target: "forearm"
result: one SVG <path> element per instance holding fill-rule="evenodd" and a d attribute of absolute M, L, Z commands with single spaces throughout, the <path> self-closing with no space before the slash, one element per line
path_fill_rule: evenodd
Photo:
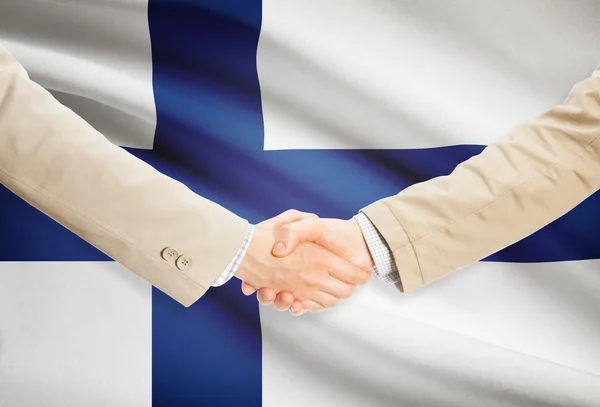
<path fill-rule="evenodd" d="M 29 203 L 183 304 L 188 306 L 200 297 L 226 267 L 241 245 L 247 230 L 247 222 L 216 204 L 196 195 L 184 185 L 164 175 L 119 147 L 112 144 L 83 120 L 53 98 L 49 93 L 29 79 L 22 68 L 7 51 L 0 47 L 0 182 Z"/>

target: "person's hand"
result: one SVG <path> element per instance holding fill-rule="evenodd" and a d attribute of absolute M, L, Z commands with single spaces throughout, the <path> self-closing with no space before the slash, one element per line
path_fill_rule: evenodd
<path fill-rule="evenodd" d="M 279 253 L 277 258 L 271 254 L 277 238 L 282 232 L 288 230 L 286 225 L 294 225 L 293 220 L 300 218 L 306 221 L 317 218 L 313 215 L 302 214 L 296 211 L 289 211 L 277 217 L 259 224 L 255 228 L 253 239 L 247 252 L 236 273 L 237 277 L 252 287 L 259 288 L 269 287 L 276 293 L 285 292 L 302 305 L 303 309 L 317 311 L 337 305 L 341 299 L 348 298 L 355 290 L 357 285 L 365 284 L 370 274 L 367 267 L 363 269 L 352 264 L 317 244 L 290 240 L 289 252 Z M 289 230 L 290 238 L 294 236 L 293 231 Z"/>
<path fill-rule="evenodd" d="M 365 270 L 370 270 L 373 266 L 373 261 L 359 226 L 356 220 L 320 219 L 315 216 L 309 216 L 295 222 L 283 225 L 280 230 L 277 243 L 273 250 L 273 256 L 284 257 L 292 254 L 301 242 L 313 242 L 327 249 L 333 253 L 345 259 L 359 268 Z M 259 302 L 264 305 L 269 305 L 274 302 L 276 309 L 283 311 L 291 308 L 291 312 L 295 315 L 301 315 L 306 310 L 301 301 L 295 300 L 293 294 L 285 291 L 279 293 L 270 287 L 259 289 L 258 297 Z M 242 291 L 247 295 L 253 294 L 256 290 L 252 285 L 245 282 L 242 286 Z"/>

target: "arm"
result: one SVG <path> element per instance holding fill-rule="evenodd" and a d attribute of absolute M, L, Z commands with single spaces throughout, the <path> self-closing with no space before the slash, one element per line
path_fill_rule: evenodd
<path fill-rule="evenodd" d="M 480 154 L 460 164 L 451 174 L 411 186 L 395 196 L 383 199 L 361 210 L 376 227 L 386 240 L 398 270 L 403 291 L 410 291 L 484 258 L 530 235 L 568 212 L 600 188 L 600 67 L 591 77 L 575 85 L 563 104 L 556 106 L 541 116 L 517 127 L 503 140 L 489 146 Z"/>
<path fill-rule="evenodd" d="M 209 287 L 222 285 L 234 275 L 259 287 L 269 286 L 292 292 L 308 309 L 316 310 L 335 305 L 343 298 L 347 298 L 357 285 L 366 282 L 369 274 L 312 243 L 302 245 L 294 255 L 284 259 L 276 259 L 270 254 L 279 226 L 310 215 L 290 211 L 254 227 L 220 206 L 195 194 L 184 185 L 160 173 L 149 165 L 111 143 L 70 110 L 59 103 L 45 90 L 28 79 L 27 74 L 9 53 L 0 47 L 0 182 L 29 203 L 184 305 L 189 306 L 204 294 Z"/>
<path fill-rule="evenodd" d="M 414 185 L 394 196 L 380 200 L 362 209 L 355 219 L 361 229 L 356 228 L 353 221 L 320 220 L 303 221 L 283 227 L 279 240 L 286 243 L 284 249 L 274 251 L 275 256 L 287 256 L 301 240 L 316 242 L 343 256 L 347 249 L 343 247 L 347 242 L 356 242 L 352 247 L 356 253 L 370 251 L 378 278 L 386 282 L 395 283 L 400 290 L 409 291 L 429 283 L 488 256 L 530 235 L 568 212 L 600 188 L 600 66 L 590 77 L 574 86 L 564 103 L 553 108 L 541 116 L 514 128 L 505 139 L 489 146 L 480 154 L 458 165 L 451 174 Z M 262 304 L 269 304 L 276 298 L 273 291 L 262 289 Z M 290 296 L 284 301 L 277 296 L 279 310 L 287 309 L 291 305 Z M 243 291 L 248 295 L 255 291 L 246 284 Z M 358 236 L 362 234 L 366 242 L 359 243 Z M 300 303 L 294 306 L 301 312 Z"/>
<path fill-rule="evenodd" d="M 29 203 L 49 216 L 187 307 L 200 298 L 223 271 L 240 248 L 248 230 L 248 223 L 220 206 L 195 194 L 184 185 L 160 173 L 150 166 L 113 144 L 70 110 L 59 103 L 49 93 L 29 79 L 25 71 L 7 51 L 0 47 L 0 182 Z"/>

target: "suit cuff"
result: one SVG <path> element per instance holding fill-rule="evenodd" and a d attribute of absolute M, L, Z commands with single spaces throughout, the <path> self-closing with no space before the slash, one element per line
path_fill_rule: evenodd
<path fill-rule="evenodd" d="M 389 248 L 393 254 L 393 259 L 397 267 L 400 279 L 400 283 L 396 285 L 399 290 L 403 292 L 408 292 L 420 287 L 425 284 L 415 250 L 406 232 L 395 215 L 386 204 L 385 200 L 381 200 L 364 207 L 360 212 L 365 214 L 374 225 L 384 238 Z"/>
<path fill-rule="evenodd" d="M 225 269 L 217 278 L 212 285 L 212 287 L 218 287 L 223 285 L 229 281 L 235 274 L 245 255 L 250 245 L 254 230 L 254 225 L 249 225 L 246 235 L 241 247 Z"/>

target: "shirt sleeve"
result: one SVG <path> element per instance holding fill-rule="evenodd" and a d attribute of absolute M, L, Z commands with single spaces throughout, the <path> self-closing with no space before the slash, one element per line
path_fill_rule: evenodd
<path fill-rule="evenodd" d="M 368 248 L 375 264 L 373 270 L 380 280 L 387 284 L 400 284 L 400 276 L 396 264 L 393 257 L 393 254 L 383 236 L 364 213 L 360 213 L 354 216 L 360 227 Z"/>
<path fill-rule="evenodd" d="M 218 287 L 223 285 L 229 281 L 235 274 L 245 255 L 250 245 L 254 230 L 254 225 L 249 225 L 246 235 L 241 247 L 225 269 L 217 278 L 211 287 Z"/>

